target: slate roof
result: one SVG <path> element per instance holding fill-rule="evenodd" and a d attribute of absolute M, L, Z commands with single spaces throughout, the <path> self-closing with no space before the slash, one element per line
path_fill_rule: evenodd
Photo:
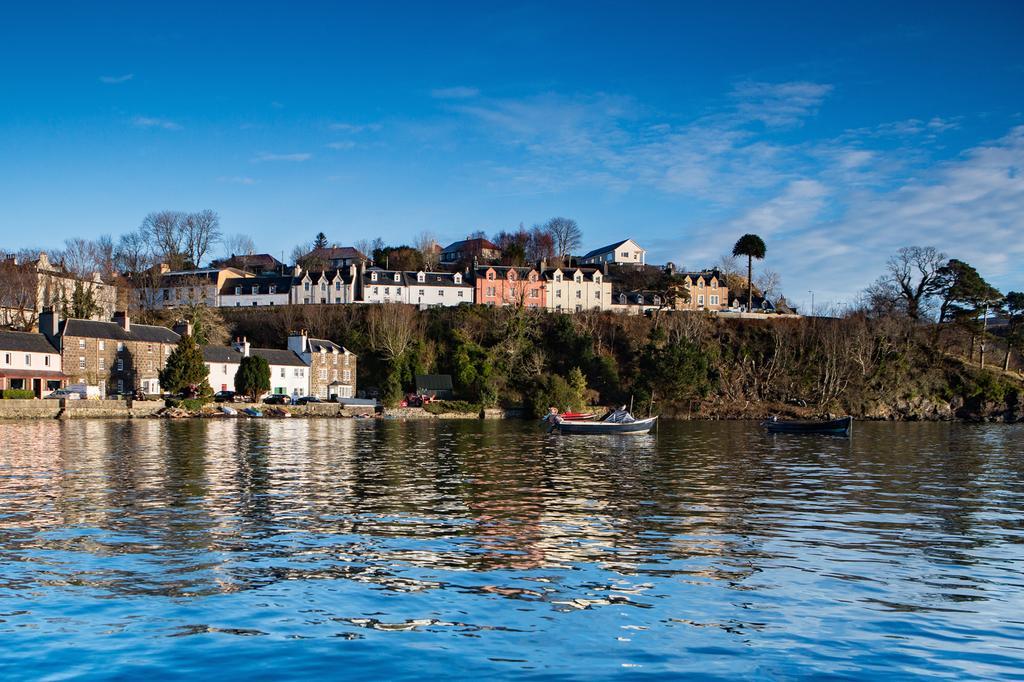
<path fill-rule="evenodd" d="M 352 247 L 324 247 L 326 248 L 315 249 L 307 254 L 306 258 L 313 257 L 322 258 L 326 260 L 355 259 L 367 260 L 366 256 L 356 249 Z"/>
<path fill-rule="evenodd" d="M 275 294 L 288 294 L 292 285 L 292 279 L 291 275 L 283 276 L 276 275 L 273 276 L 241 277 L 226 279 L 220 291 L 220 295 L 236 295 L 235 291 L 236 287 L 242 287 L 242 295 L 252 295 L 252 286 L 258 287 L 258 294 L 270 295 L 269 287 L 273 284 L 276 288 Z"/>
<path fill-rule="evenodd" d="M 177 344 L 180 339 L 180 335 L 168 328 L 159 326 L 146 325 L 130 323 L 130 334 L 134 340 L 153 343 Z"/>
<path fill-rule="evenodd" d="M 541 277 L 546 280 L 552 280 L 556 271 L 561 271 L 563 274 L 572 277 L 578 269 L 587 279 L 592 279 L 594 274 L 599 273 L 608 281 L 613 281 L 612 277 L 604 274 L 600 266 L 587 265 L 586 266 L 564 267 L 548 267 L 541 271 Z"/>
<path fill-rule="evenodd" d="M 130 331 L 126 332 L 119 323 L 91 320 L 84 320 L 72 318 L 60 322 L 60 333 L 64 336 L 109 339 L 121 341 L 132 341 L 175 344 L 179 341 L 180 336 L 172 330 L 165 327 L 130 323 Z"/>
<path fill-rule="evenodd" d="M 631 240 L 628 237 L 627 239 L 595 249 L 579 257 L 584 259 L 592 257 L 611 251 L 613 251 L 623 244 Z"/>
<path fill-rule="evenodd" d="M 328 353 L 334 350 L 340 353 L 344 353 L 346 349 L 343 347 L 329 340 L 309 338 L 308 341 L 311 352 L 320 352 L 321 348 Z"/>
<path fill-rule="evenodd" d="M 318 282 L 322 279 L 333 282 L 339 275 L 344 283 L 351 283 L 353 280 L 352 274 L 349 268 L 330 269 L 313 271 L 306 271 L 301 275 L 292 279 L 296 285 L 302 282 L 308 274 L 311 281 Z"/>
<path fill-rule="evenodd" d="M 55 354 L 59 352 L 43 334 L 37 333 L 0 330 L 0 351 L 43 353 Z"/>
<path fill-rule="evenodd" d="M 231 267 L 243 269 L 252 268 L 252 269 L 273 270 L 280 268 L 283 264 L 270 254 L 263 253 L 261 254 L 239 255 L 233 255 L 229 258 L 217 261 L 216 264 L 224 267 Z"/>
<path fill-rule="evenodd" d="M 404 273 L 409 286 L 419 285 L 424 286 L 440 286 L 463 287 L 472 288 L 472 284 L 468 283 L 463 275 L 461 282 L 455 282 L 455 275 L 461 273 L 439 272 L 425 272 L 425 282 L 419 282 L 417 278 L 419 273 L 418 271 L 408 271 Z"/>
<path fill-rule="evenodd" d="M 297 354 L 290 350 L 282 349 L 250 348 L 250 355 L 266 359 L 268 364 L 278 366 L 284 365 L 291 366 L 307 367 L 306 363 Z M 223 363 L 240 364 L 243 354 L 231 347 L 215 346 L 203 346 L 202 351 L 204 362 L 213 363 Z"/>

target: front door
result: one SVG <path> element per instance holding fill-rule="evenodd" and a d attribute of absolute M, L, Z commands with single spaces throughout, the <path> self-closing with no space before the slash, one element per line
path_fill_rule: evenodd
<path fill-rule="evenodd" d="M 32 389 L 34 394 L 36 398 L 42 398 L 42 384 L 41 379 L 32 379 Z"/>

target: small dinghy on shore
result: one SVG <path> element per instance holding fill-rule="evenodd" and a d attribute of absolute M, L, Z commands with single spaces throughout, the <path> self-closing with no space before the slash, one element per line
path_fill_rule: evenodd
<path fill-rule="evenodd" d="M 263 413 L 261 410 L 254 408 L 244 408 L 242 411 L 243 414 L 250 417 L 263 417 Z"/>
<path fill-rule="evenodd" d="M 811 434 L 825 434 L 847 436 L 851 435 L 852 431 L 853 418 L 849 416 L 830 420 L 796 420 L 788 421 L 775 418 L 762 422 L 762 426 L 772 433 Z"/>
<path fill-rule="evenodd" d="M 224 414 L 230 416 L 234 416 L 238 414 L 238 412 L 236 409 L 229 407 L 225 405 L 220 406 L 220 411 Z"/>

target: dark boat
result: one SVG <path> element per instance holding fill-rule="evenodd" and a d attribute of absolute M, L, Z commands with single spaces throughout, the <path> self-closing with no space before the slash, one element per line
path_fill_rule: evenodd
<path fill-rule="evenodd" d="M 849 416 L 831 420 L 803 420 L 784 421 L 773 419 L 761 423 L 769 432 L 776 433 L 811 434 L 826 434 L 848 436 L 852 433 L 853 418 Z"/>

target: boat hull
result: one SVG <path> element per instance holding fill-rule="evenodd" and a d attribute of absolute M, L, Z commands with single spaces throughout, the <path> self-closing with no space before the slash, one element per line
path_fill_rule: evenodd
<path fill-rule="evenodd" d="M 845 417 L 840 419 L 824 421 L 766 421 L 761 424 L 771 433 L 812 434 L 824 434 L 848 436 L 852 433 L 853 417 Z"/>
<path fill-rule="evenodd" d="M 551 427 L 564 434 L 586 434 L 603 435 L 610 434 L 633 435 L 647 434 L 651 431 L 657 421 L 656 417 L 625 423 L 619 423 L 584 421 L 562 421 Z"/>

